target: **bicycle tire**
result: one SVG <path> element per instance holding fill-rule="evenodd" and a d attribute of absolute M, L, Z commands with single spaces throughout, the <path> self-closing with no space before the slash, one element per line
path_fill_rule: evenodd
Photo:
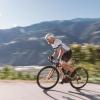
<path fill-rule="evenodd" d="M 37 79 L 37 83 L 40 88 L 48 90 L 46 89 L 50 89 L 57 85 L 57 84 L 59 80 L 59 76 L 60 78 L 58 70 L 54 67 L 52 66 L 47 66 L 43 68 L 38 72 Z M 40 76 L 42 72 L 46 70 L 47 69 L 49 69 L 54 70 L 57 75 L 57 79 L 56 79 L 54 84 L 51 86 L 45 87 L 47 86 L 42 86 L 40 80 Z"/>
<path fill-rule="evenodd" d="M 73 84 L 73 80 L 70 81 L 71 86 L 76 89 L 81 89 L 82 88 L 87 84 L 88 80 L 89 77 L 88 72 L 85 68 L 81 67 L 77 67 L 79 68 L 76 68 L 74 72 L 73 72 L 71 76 L 74 75 L 74 77 L 79 70 L 84 70 L 84 71 L 86 75 L 86 79 L 84 84 L 80 86 L 76 86 Z"/>

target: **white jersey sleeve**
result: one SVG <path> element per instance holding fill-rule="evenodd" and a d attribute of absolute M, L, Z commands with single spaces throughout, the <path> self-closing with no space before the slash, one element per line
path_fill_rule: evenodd
<path fill-rule="evenodd" d="M 63 44 L 61 40 L 57 39 L 55 39 L 54 44 L 50 45 L 55 49 L 56 49 L 60 46 L 66 51 L 70 50 L 70 48 L 66 45 L 64 43 Z"/>
<path fill-rule="evenodd" d="M 55 39 L 54 44 L 52 44 L 52 47 L 55 49 L 59 47 L 61 44 L 62 46 L 62 41 L 58 39 Z"/>

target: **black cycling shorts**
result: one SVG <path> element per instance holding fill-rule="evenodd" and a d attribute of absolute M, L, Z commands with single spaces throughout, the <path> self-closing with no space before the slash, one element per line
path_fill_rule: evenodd
<path fill-rule="evenodd" d="M 72 50 L 70 49 L 71 50 L 67 51 L 62 55 L 61 60 L 65 61 L 66 62 L 67 62 L 71 59 L 72 55 Z"/>

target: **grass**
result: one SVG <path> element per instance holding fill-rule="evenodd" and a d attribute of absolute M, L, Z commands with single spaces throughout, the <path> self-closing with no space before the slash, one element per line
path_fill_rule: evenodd
<path fill-rule="evenodd" d="M 8 65 L 6 66 L 1 70 L 0 71 L 0 79 L 3 80 L 36 80 L 36 73 L 34 72 L 36 72 L 34 68 L 32 70 L 22 71 L 17 71 L 11 66 Z"/>
<path fill-rule="evenodd" d="M 22 71 L 17 71 L 11 66 L 8 65 L 6 66 L 1 70 L 0 71 L 0 79 L 3 80 L 36 80 L 37 74 L 39 70 L 40 69 L 37 69 L 33 68 L 32 70 Z M 93 64 L 86 62 L 82 62 L 74 65 L 77 67 L 80 67 L 78 66 L 86 68 L 89 74 L 89 82 L 94 83 L 99 83 L 100 85 L 100 62 L 95 63 L 97 64 Z"/>

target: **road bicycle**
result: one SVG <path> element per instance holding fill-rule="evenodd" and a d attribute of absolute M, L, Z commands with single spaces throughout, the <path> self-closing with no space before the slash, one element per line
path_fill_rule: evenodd
<path fill-rule="evenodd" d="M 50 61 L 52 65 L 47 66 L 42 68 L 38 73 L 37 78 L 37 83 L 40 88 L 45 89 L 50 89 L 57 85 L 57 82 L 58 84 L 60 78 L 62 77 L 60 76 L 67 77 L 69 80 L 69 82 L 73 88 L 78 89 L 82 88 L 87 84 L 88 80 L 89 77 L 88 72 L 84 67 L 79 67 L 75 68 L 74 72 L 73 73 L 69 73 L 69 71 L 65 71 L 64 69 L 60 67 L 57 61 L 58 60 L 52 59 L 54 60 L 48 60 Z"/>

